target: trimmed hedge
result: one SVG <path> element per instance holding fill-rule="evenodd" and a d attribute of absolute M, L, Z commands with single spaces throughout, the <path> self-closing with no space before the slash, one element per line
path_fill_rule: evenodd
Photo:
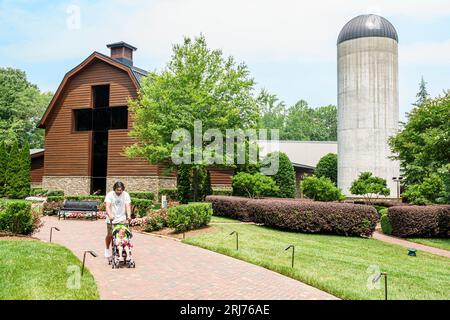
<path fill-rule="evenodd" d="M 161 188 L 159 191 L 160 198 L 162 195 L 166 195 L 168 198 L 168 200 L 178 201 L 178 189 L 176 188 Z"/>
<path fill-rule="evenodd" d="M 132 198 L 141 199 L 150 200 L 154 200 L 154 193 L 152 192 L 129 192 L 130 197 Z"/>
<path fill-rule="evenodd" d="M 398 206 L 389 208 L 388 213 L 389 219 L 392 226 L 392 235 L 399 237 L 450 237 L 450 205 L 434 205 L 430 206 Z"/>
<path fill-rule="evenodd" d="M 232 196 L 233 193 L 233 189 L 231 188 L 213 188 L 213 193 L 211 194 L 219 196 L 221 195 L 224 196 Z"/>
<path fill-rule="evenodd" d="M 340 203 L 329 203 L 284 199 L 246 199 L 233 197 L 211 196 L 205 200 L 212 203 L 213 209 L 215 214 L 240 219 L 244 217 L 247 221 L 251 221 L 269 226 L 308 233 L 325 233 L 352 236 L 370 236 L 374 231 L 379 217 L 377 211 L 371 206 L 359 205 Z"/>
<path fill-rule="evenodd" d="M 153 201 L 144 199 L 133 199 L 132 197 L 131 201 L 132 211 L 134 215 L 138 217 L 142 217 L 146 216 L 153 206 Z"/>
<path fill-rule="evenodd" d="M 212 206 L 210 203 L 189 203 L 191 204 L 177 206 L 169 209 L 168 214 L 167 223 L 170 228 L 174 228 L 176 232 L 182 232 L 190 230 L 199 228 L 207 225 L 210 221 L 213 213 Z"/>
<path fill-rule="evenodd" d="M 34 222 L 35 222 L 31 208 L 31 203 L 23 201 L 8 201 L 6 202 L 0 202 L 0 231 L 8 232 L 14 234 L 28 235 L 32 234 L 37 227 Z"/>

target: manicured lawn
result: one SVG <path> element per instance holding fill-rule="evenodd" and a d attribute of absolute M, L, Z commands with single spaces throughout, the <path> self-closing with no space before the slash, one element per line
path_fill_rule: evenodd
<path fill-rule="evenodd" d="M 415 242 L 421 244 L 430 246 L 450 251 L 450 239 L 446 239 L 428 238 L 408 238 L 409 241 Z"/>
<path fill-rule="evenodd" d="M 197 237 L 187 238 L 184 242 L 224 254 L 259 265 L 299 280 L 344 299 L 384 299 L 384 290 L 369 290 L 367 285 L 371 272 L 367 271 L 372 266 L 379 266 L 380 270 L 388 273 L 388 291 L 389 299 L 450 299 L 450 259 L 422 252 L 416 257 L 409 257 L 405 248 L 399 246 L 387 244 L 377 240 L 363 238 L 305 234 L 276 230 L 260 226 L 240 224 L 241 225 L 221 224 L 216 226 L 221 232 L 204 234 Z M 284 250 L 286 246 L 294 243 L 296 251 L 295 269 L 291 269 L 291 253 Z M 235 237 L 228 235 L 233 231 L 239 231 L 239 251 L 235 251 Z"/>
<path fill-rule="evenodd" d="M 213 215 L 211 219 L 211 222 L 214 223 L 234 223 L 239 222 L 239 221 L 229 218 L 226 217 L 216 216 Z"/>
<path fill-rule="evenodd" d="M 68 271 L 71 266 L 79 266 L 81 271 L 81 262 L 67 249 L 61 246 L 38 241 L 18 240 L 0 240 L 0 300 L 40 300 L 45 299 L 70 300 L 99 299 L 99 294 L 94 280 L 89 271 L 85 269 L 84 275 L 81 280 L 79 289 L 69 289 L 67 283 L 71 287 L 73 277 L 74 273 Z"/>

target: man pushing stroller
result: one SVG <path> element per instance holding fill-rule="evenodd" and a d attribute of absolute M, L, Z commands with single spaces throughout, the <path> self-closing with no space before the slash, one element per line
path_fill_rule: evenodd
<path fill-rule="evenodd" d="M 115 226 L 125 225 L 130 222 L 131 216 L 131 199 L 129 194 L 125 190 L 125 185 L 121 182 L 116 182 L 113 187 L 113 191 L 109 192 L 105 198 L 107 218 L 106 219 L 107 229 L 107 233 L 105 239 L 106 248 L 105 249 L 105 256 L 111 264 L 112 259 L 112 255 L 109 247 L 113 244 L 113 230 Z M 127 230 L 129 234 L 125 235 L 128 237 L 132 236 L 131 235 L 131 231 Z M 113 248 L 117 247 L 114 243 Z M 120 229 L 116 229 L 116 231 Z"/>

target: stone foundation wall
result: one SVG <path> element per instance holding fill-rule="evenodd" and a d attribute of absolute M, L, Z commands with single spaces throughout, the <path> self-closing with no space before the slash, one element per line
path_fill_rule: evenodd
<path fill-rule="evenodd" d="M 126 191 L 131 192 L 152 192 L 157 194 L 159 190 L 159 178 L 156 176 L 128 176 L 124 177 L 107 177 L 107 191 L 113 190 L 113 186 L 115 182 L 120 181 L 124 183 L 126 188 Z"/>
<path fill-rule="evenodd" d="M 63 190 L 65 195 L 77 196 L 88 195 L 90 194 L 90 189 L 91 177 L 69 177 L 47 176 L 43 176 L 42 188 L 50 190 Z"/>
<path fill-rule="evenodd" d="M 176 183 L 176 178 L 159 178 L 159 188 L 176 188 L 177 184 Z"/>

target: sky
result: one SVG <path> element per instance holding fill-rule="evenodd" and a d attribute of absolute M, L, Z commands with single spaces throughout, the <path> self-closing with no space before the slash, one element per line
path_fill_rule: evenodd
<path fill-rule="evenodd" d="M 30 81 L 38 85 L 41 90 L 54 92 L 66 73 L 81 62 L 94 51 L 109 54 L 106 44 L 123 40 L 138 48 L 134 57 L 135 65 L 147 70 L 161 70 L 170 58 L 173 44 L 180 43 L 184 36 L 195 37 L 201 33 L 206 37 L 209 47 L 222 50 L 225 56 L 232 55 L 239 62 L 245 62 L 257 83 L 257 90 L 264 88 L 290 105 L 301 99 L 305 100 L 313 107 L 337 103 L 337 88 L 336 41 L 339 33 L 345 23 L 357 15 L 371 13 L 382 15 L 394 25 L 399 35 L 399 80 L 401 120 L 405 121 L 405 113 L 411 110 L 418 88 L 421 77 L 425 79 L 429 93 L 435 97 L 450 88 L 450 0 L 382 0 L 376 1 L 354 0 L 316 0 L 312 1 L 284 0 L 104 0 L 96 1 L 0 0 L 0 66 L 18 68 L 26 72 Z"/>

